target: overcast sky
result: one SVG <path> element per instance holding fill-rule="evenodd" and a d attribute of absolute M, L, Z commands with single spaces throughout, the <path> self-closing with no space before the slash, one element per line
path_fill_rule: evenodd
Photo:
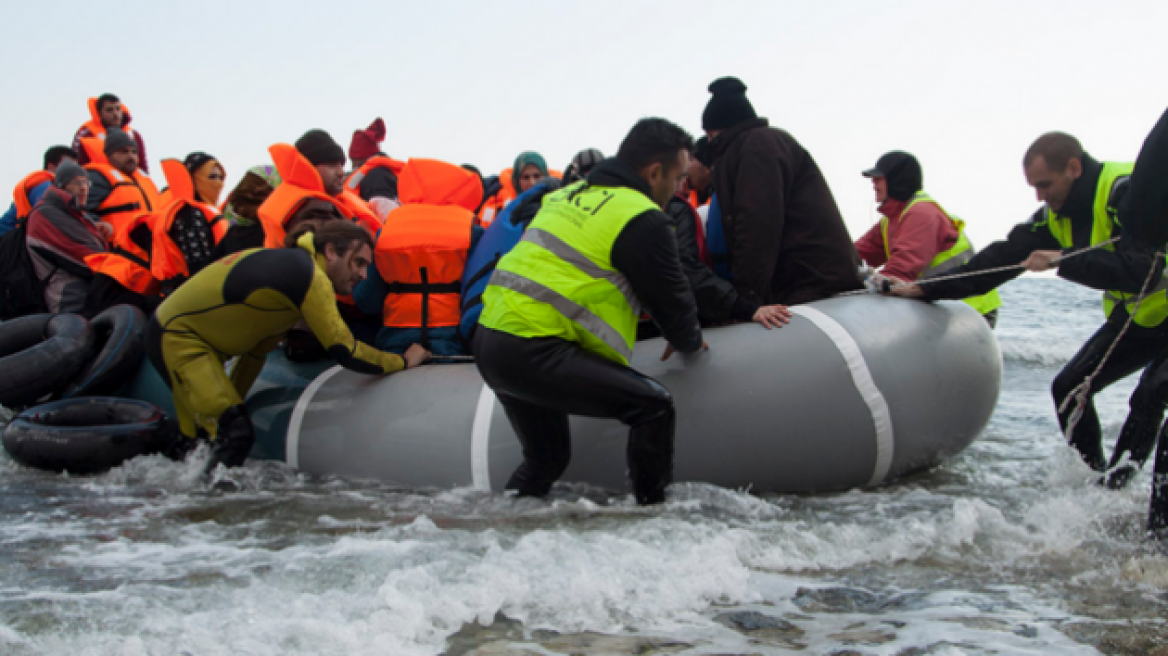
<path fill-rule="evenodd" d="M 59 0 L 50 4 L 6 2 L 0 83 L 5 92 L 0 182 L 5 190 L 38 166 L 48 145 L 67 142 L 87 116 L 86 98 L 109 91 L 124 99 L 145 139 L 152 169 L 163 186 L 157 161 L 201 149 L 218 157 L 228 170 L 230 187 L 249 166 L 270 162 L 266 149 L 272 142 L 292 142 L 310 128 L 325 128 L 347 149 L 352 133 L 381 115 L 389 127 L 384 149 L 394 157 L 422 156 L 475 164 L 488 174 L 508 166 L 522 149 L 541 152 L 553 168 L 563 168 L 577 150 L 596 146 L 609 156 L 638 117 L 663 116 L 699 135 L 709 81 L 728 74 L 742 78 L 757 113 L 792 133 L 819 162 L 855 238 L 877 219 L 870 184 L 859 173 L 889 149 L 909 150 L 922 161 L 926 189 L 954 214 L 965 218 L 976 245 L 997 239 L 1038 206 L 1022 175 L 1020 158 L 1035 136 L 1053 129 L 1073 133 L 1099 159 L 1131 160 L 1168 101 L 1168 1 L 988 0 L 969 2 L 938 0 L 712 2 L 496 2 L 284 1 L 120 2 L 106 5 Z"/>

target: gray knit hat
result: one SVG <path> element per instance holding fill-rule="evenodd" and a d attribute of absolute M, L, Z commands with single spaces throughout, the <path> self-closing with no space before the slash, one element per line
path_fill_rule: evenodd
<path fill-rule="evenodd" d="M 75 163 L 69 162 L 62 162 L 55 171 L 54 185 L 59 188 L 65 188 L 70 182 L 79 177 L 83 177 L 87 175 L 85 169 Z"/>
<path fill-rule="evenodd" d="M 126 132 L 119 129 L 111 129 L 107 131 L 103 151 L 107 156 L 128 147 L 132 147 L 137 151 L 137 142 Z"/>

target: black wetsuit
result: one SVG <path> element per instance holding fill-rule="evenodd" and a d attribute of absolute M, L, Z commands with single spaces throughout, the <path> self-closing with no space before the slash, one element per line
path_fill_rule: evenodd
<path fill-rule="evenodd" d="M 1092 384 L 1086 407 L 1070 441 L 1090 466 L 1100 471 L 1108 467 L 1101 443 L 1101 430 L 1093 399 L 1096 392 L 1149 365 L 1168 341 L 1168 321 L 1152 328 L 1141 327 L 1133 322 Z M 1077 256 L 1059 265 L 1058 276 L 1094 289 L 1136 293 L 1140 292 L 1152 266 L 1153 281 L 1163 270 L 1164 258 L 1155 258 L 1153 250 L 1126 237 L 1118 243 L 1114 252 L 1100 249 Z M 1004 241 L 995 242 L 979 252 L 969 262 L 949 273 L 967 273 L 1020 263 L 1036 250 L 1064 250 L 1047 225 L 1047 211 L 1045 205 L 1027 222 L 1016 226 Z M 1107 321 L 1085 344 L 1056 377 L 1051 386 L 1056 409 L 1071 391 L 1093 372 L 1127 320 L 1128 314 L 1122 306 L 1117 306 Z M 1074 184 L 1059 215 L 1071 219 L 1072 249 L 1090 247 L 1094 215 L 1095 196 L 1103 166 L 1088 155 L 1083 155 L 1083 174 Z M 927 299 L 957 299 L 983 294 L 1020 275 L 1024 271 L 1016 269 L 929 284 L 922 287 Z M 1121 446 L 1127 445 L 1132 454 L 1143 453 L 1145 458 L 1154 444 L 1156 430 L 1135 429 L 1152 421 L 1158 429 L 1164 403 L 1150 403 L 1133 394 L 1130 436 L 1117 447 L 1113 466 L 1121 456 Z M 1064 432 L 1076 405 L 1072 403 L 1057 417 Z M 1122 204 L 1124 189 L 1121 183 L 1113 192 L 1112 205 Z M 1116 225 L 1112 234 L 1121 235 L 1121 226 Z"/>
<path fill-rule="evenodd" d="M 580 344 L 555 337 L 531 338 L 520 337 L 479 325 L 472 343 L 477 365 L 486 383 L 494 390 L 523 446 L 524 461 L 505 486 L 523 495 L 544 496 L 568 466 L 571 453 L 569 415 L 616 418 L 630 427 L 627 451 L 628 469 L 635 497 L 642 504 L 662 502 L 672 477 L 675 410 L 670 392 L 658 382 L 624 365 L 583 349 Z M 681 267 L 671 218 L 654 208 L 631 219 L 616 238 L 610 254 L 613 267 L 624 274 L 640 301 L 678 352 L 689 353 L 701 349 L 702 338 L 693 297 Z M 628 165 L 615 158 L 599 163 L 588 178 L 590 185 L 633 188 L 650 197 L 649 187 Z"/>

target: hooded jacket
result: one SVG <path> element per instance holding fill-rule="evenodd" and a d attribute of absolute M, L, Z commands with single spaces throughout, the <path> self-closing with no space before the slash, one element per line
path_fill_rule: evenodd
<path fill-rule="evenodd" d="M 44 287 L 45 303 L 50 312 L 79 312 L 83 309 L 93 275 L 84 260 L 87 256 L 106 252 L 107 246 L 94 220 L 83 212 L 72 195 L 60 188 L 50 187 L 37 207 L 33 209 L 28 219 L 27 247 L 36 275 Z"/>
<path fill-rule="evenodd" d="M 91 163 L 88 151 L 82 143 L 82 139 L 93 138 L 105 139 L 106 130 L 101 121 L 100 113 L 97 109 L 97 97 L 88 98 L 88 106 L 91 118 L 77 130 L 72 145 L 73 150 L 79 154 L 78 164 L 83 165 Z M 127 133 L 133 136 L 138 148 L 139 166 L 144 172 L 149 173 L 145 146 L 142 136 L 135 130 L 129 127 L 132 117 L 128 108 L 123 102 L 123 117 L 121 129 Z"/>
<path fill-rule="evenodd" d="M 752 303 L 794 305 L 818 300 L 861 287 L 857 273 L 859 259 L 827 183 L 810 154 L 787 132 L 769 127 L 766 118 L 743 121 L 721 133 L 709 143 L 715 163 L 711 173 L 714 189 L 720 203 L 735 285 L 740 295 Z"/>

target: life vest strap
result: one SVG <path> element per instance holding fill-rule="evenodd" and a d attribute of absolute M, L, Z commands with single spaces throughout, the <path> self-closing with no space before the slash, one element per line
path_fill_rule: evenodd
<path fill-rule="evenodd" d="M 97 209 L 93 213 L 100 217 L 122 212 L 133 211 L 140 209 L 141 204 L 135 201 L 136 202 L 132 202 L 110 207 Z"/>
<path fill-rule="evenodd" d="M 141 267 L 146 269 L 150 269 L 150 264 L 139 256 L 116 245 L 109 251 L 113 254 L 120 256 Z"/>
<path fill-rule="evenodd" d="M 388 292 L 391 294 L 422 294 L 426 295 L 435 294 L 456 294 L 461 293 L 462 286 L 460 281 L 446 283 L 430 283 L 426 282 L 418 283 L 406 283 L 396 282 L 388 284 Z"/>

